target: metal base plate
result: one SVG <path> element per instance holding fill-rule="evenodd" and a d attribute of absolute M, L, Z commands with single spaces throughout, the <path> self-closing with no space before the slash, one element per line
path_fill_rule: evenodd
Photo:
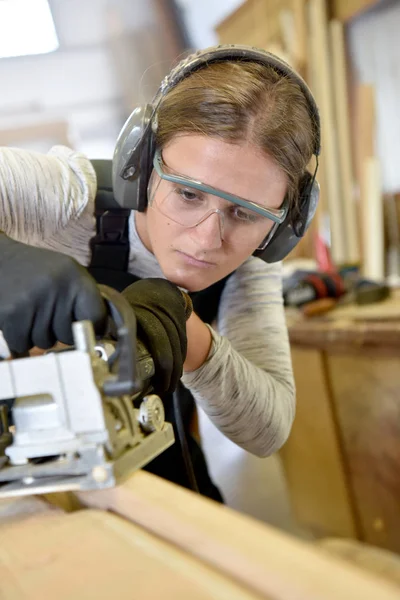
<path fill-rule="evenodd" d="M 143 467 L 174 443 L 174 435 L 171 423 L 165 423 L 162 429 L 149 434 L 135 447 L 125 452 L 115 461 L 97 460 L 93 463 L 86 465 L 86 472 L 82 472 L 82 461 L 76 460 L 76 464 L 70 461 L 66 464 L 62 462 L 47 463 L 43 465 L 32 464 L 17 466 L 0 466 L 1 480 L 5 482 L 0 484 L 0 498 L 70 491 L 102 489 L 112 487 L 121 483 L 135 471 Z"/>

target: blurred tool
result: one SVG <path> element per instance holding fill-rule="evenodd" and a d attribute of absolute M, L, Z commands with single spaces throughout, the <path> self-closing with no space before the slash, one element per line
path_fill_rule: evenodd
<path fill-rule="evenodd" d="M 304 316 L 309 317 L 319 316 L 326 313 L 335 308 L 337 304 L 337 300 L 333 298 L 322 298 L 324 299 L 317 300 L 306 304 L 302 306 L 302 312 Z"/>
<path fill-rule="evenodd" d="M 374 303 L 383 301 L 389 297 L 391 292 L 389 286 L 372 281 L 368 280 L 360 280 L 355 284 L 354 291 L 354 300 L 358 305 L 362 305 Z"/>
<path fill-rule="evenodd" d="M 284 282 L 283 293 L 285 305 L 299 307 L 311 302 L 325 298 L 330 298 L 337 299 L 344 295 L 346 291 L 345 283 L 342 277 L 336 273 L 331 273 L 307 272 L 297 271 L 289 278 Z"/>

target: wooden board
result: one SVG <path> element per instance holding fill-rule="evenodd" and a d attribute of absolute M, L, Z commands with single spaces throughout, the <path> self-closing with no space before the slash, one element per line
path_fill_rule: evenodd
<path fill-rule="evenodd" d="M 292 0 L 269 0 L 268 3 L 263 0 L 247 0 L 215 28 L 221 43 L 251 43 L 249 40 L 262 31 L 264 42 L 262 47 L 269 43 L 279 43 L 281 36 L 281 26 L 279 16 L 280 10 L 289 6 Z"/>
<path fill-rule="evenodd" d="M 340 20 L 331 20 L 329 24 L 333 73 L 333 86 L 337 132 L 340 184 L 344 218 L 344 225 L 346 232 L 347 258 L 350 263 L 358 263 L 360 259 L 360 250 L 359 246 L 357 217 L 354 192 L 354 177 L 352 165 L 352 158 L 349 116 L 349 95 L 347 87 L 347 74 L 345 50 L 344 28 Z"/>
<path fill-rule="evenodd" d="M 318 350 L 293 348 L 292 355 L 297 394 L 296 418 L 289 439 L 280 452 L 283 462 L 293 509 L 299 521 L 302 525 L 310 528 L 317 537 L 330 536 L 356 537 L 357 532 L 352 501 L 348 487 L 347 476 L 329 392 L 329 388 L 322 354 Z"/>
<path fill-rule="evenodd" d="M 252 593 L 191 556 L 150 534 L 138 526 L 128 522 L 119 517 L 99 511 L 84 510 L 69 514 L 46 515 L 0 525 L 0 535 L 3 542 L 0 547 L 0 596 L 2 600 L 41 600 L 45 598 L 61 600 L 108 600 L 115 598 L 125 600 L 203 600 L 227 598 L 238 600 L 254 600 L 261 597 Z"/>
<path fill-rule="evenodd" d="M 334 400 L 353 492 L 357 505 L 357 510 L 363 539 L 370 543 L 400 552 L 400 380 L 399 355 L 391 357 L 371 356 L 359 355 L 333 355 L 328 357 L 328 363 Z"/>
<path fill-rule="evenodd" d="M 305 38 L 306 38 L 305 25 L 304 0 L 258 0 L 247 0 L 217 25 L 216 30 L 220 43 L 232 43 L 250 45 L 268 50 L 279 55 L 299 70 L 303 70 L 306 57 Z"/>
<path fill-rule="evenodd" d="M 329 321 L 339 321 L 343 320 L 363 322 L 377 321 L 381 322 L 390 321 L 394 321 L 395 328 L 400 322 L 400 300 L 398 294 L 393 293 L 392 296 L 381 302 L 364 305 L 349 304 L 349 305 L 338 306 L 335 310 L 323 318 Z"/>
<path fill-rule="evenodd" d="M 366 158 L 363 167 L 363 182 L 362 187 L 364 195 L 362 199 L 363 203 L 362 213 L 363 217 L 362 225 L 363 239 L 363 274 L 365 278 L 380 282 L 384 281 L 385 271 L 384 248 L 384 235 L 383 202 L 381 187 L 381 170 L 379 160 L 372 156 Z"/>
<path fill-rule="evenodd" d="M 368 305 L 360 305 L 350 304 L 341 306 L 317 318 L 304 318 L 299 311 L 287 311 L 287 320 L 290 340 L 293 347 L 306 347 L 316 349 L 323 349 L 330 352 L 365 353 L 370 352 L 384 354 L 390 356 L 400 356 L 400 301 L 399 292 L 393 291 L 391 296 L 384 301 Z M 400 370 L 399 372 L 399 386 L 400 384 Z"/>
<path fill-rule="evenodd" d="M 340 179 L 337 147 L 336 126 L 334 113 L 331 58 L 330 59 L 326 0 L 309 0 L 308 7 L 308 24 L 310 41 L 309 46 L 310 54 L 309 58 L 311 71 L 312 90 L 316 98 L 321 116 L 322 150 L 320 160 L 323 172 L 324 187 L 321 186 L 321 193 L 326 199 L 326 205 L 329 212 L 330 230 L 333 260 L 338 264 L 348 261 L 348 255 L 344 224 L 342 201 L 339 186 Z"/>
<path fill-rule="evenodd" d="M 359 187 L 359 228 L 361 247 L 361 252 L 363 259 L 368 249 L 368 239 L 362 223 L 366 222 L 365 210 L 366 198 L 369 190 L 365 188 L 366 181 L 365 172 L 365 166 L 368 160 L 375 155 L 375 91 L 374 86 L 365 84 L 357 84 L 354 89 L 353 126 L 352 132 L 353 138 L 356 175 Z"/>
<path fill-rule="evenodd" d="M 318 542 L 319 546 L 325 550 L 343 558 L 364 569 L 371 571 L 400 586 L 400 555 L 365 543 L 354 540 L 337 538 L 326 538 Z"/>
<path fill-rule="evenodd" d="M 145 600 L 227 599 L 232 600 L 350 600 L 361 597 L 365 600 L 394 600 L 398 598 L 398 588 L 375 576 L 381 572 L 374 565 L 362 571 L 339 559 L 333 558 L 314 544 L 299 541 L 238 513 L 145 472 L 138 472 L 121 487 L 103 491 L 79 494 L 86 504 L 108 510 L 84 509 L 68 514 L 46 504 L 39 498 L 25 498 L 22 511 L 20 500 L 10 501 L 19 507 L 11 518 L 0 523 L 0 596 L 2 600 L 41 600 L 46 597 L 61 600 L 107 600 L 111 598 Z M 371 553 L 361 549 L 363 564 Z"/>
<path fill-rule="evenodd" d="M 331 0 L 331 16 L 335 18 L 345 22 L 350 20 L 360 15 L 365 11 L 371 8 L 378 4 L 382 0 Z"/>
<path fill-rule="evenodd" d="M 357 597 L 366 600 L 398 600 L 398 588 L 340 561 L 327 556 L 311 545 L 294 539 L 254 520 L 237 513 L 145 472 L 137 472 L 124 486 L 111 490 L 80 495 L 91 506 L 112 511 L 176 546 L 190 555 L 257 593 L 262 597 L 277 600 L 352 600 Z"/>

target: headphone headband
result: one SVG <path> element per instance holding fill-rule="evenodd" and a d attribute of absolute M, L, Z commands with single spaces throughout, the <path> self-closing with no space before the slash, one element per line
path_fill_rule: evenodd
<path fill-rule="evenodd" d="M 272 68 L 281 75 L 289 79 L 300 87 L 308 103 L 310 116 L 314 127 L 315 141 L 313 152 L 317 157 L 320 153 L 320 122 L 319 111 L 312 94 L 304 79 L 298 74 L 282 59 L 262 49 L 240 45 L 219 45 L 219 46 L 197 51 L 179 62 L 163 80 L 153 99 L 152 104 L 156 112 L 164 96 L 181 81 L 190 74 L 212 63 L 228 61 L 238 61 L 255 62 Z"/>

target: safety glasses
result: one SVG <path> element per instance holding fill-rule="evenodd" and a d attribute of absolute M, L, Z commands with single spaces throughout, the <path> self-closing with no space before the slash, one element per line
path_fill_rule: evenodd
<path fill-rule="evenodd" d="M 260 216 L 268 219 L 274 223 L 279 224 L 283 223 L 287 215 L 289 207 L 288 202 L 285 200 L 280 208 L 267 208 L 256 203 L 218 189 L 201 182 L 177 173 L 164 164 L 160 150 L 157 150 L 154 157 L 153 164 L 155 170 L 158 176 L 163 180 L 190 188 L 206 194 L 210 194 L 226 200 Z"/>

